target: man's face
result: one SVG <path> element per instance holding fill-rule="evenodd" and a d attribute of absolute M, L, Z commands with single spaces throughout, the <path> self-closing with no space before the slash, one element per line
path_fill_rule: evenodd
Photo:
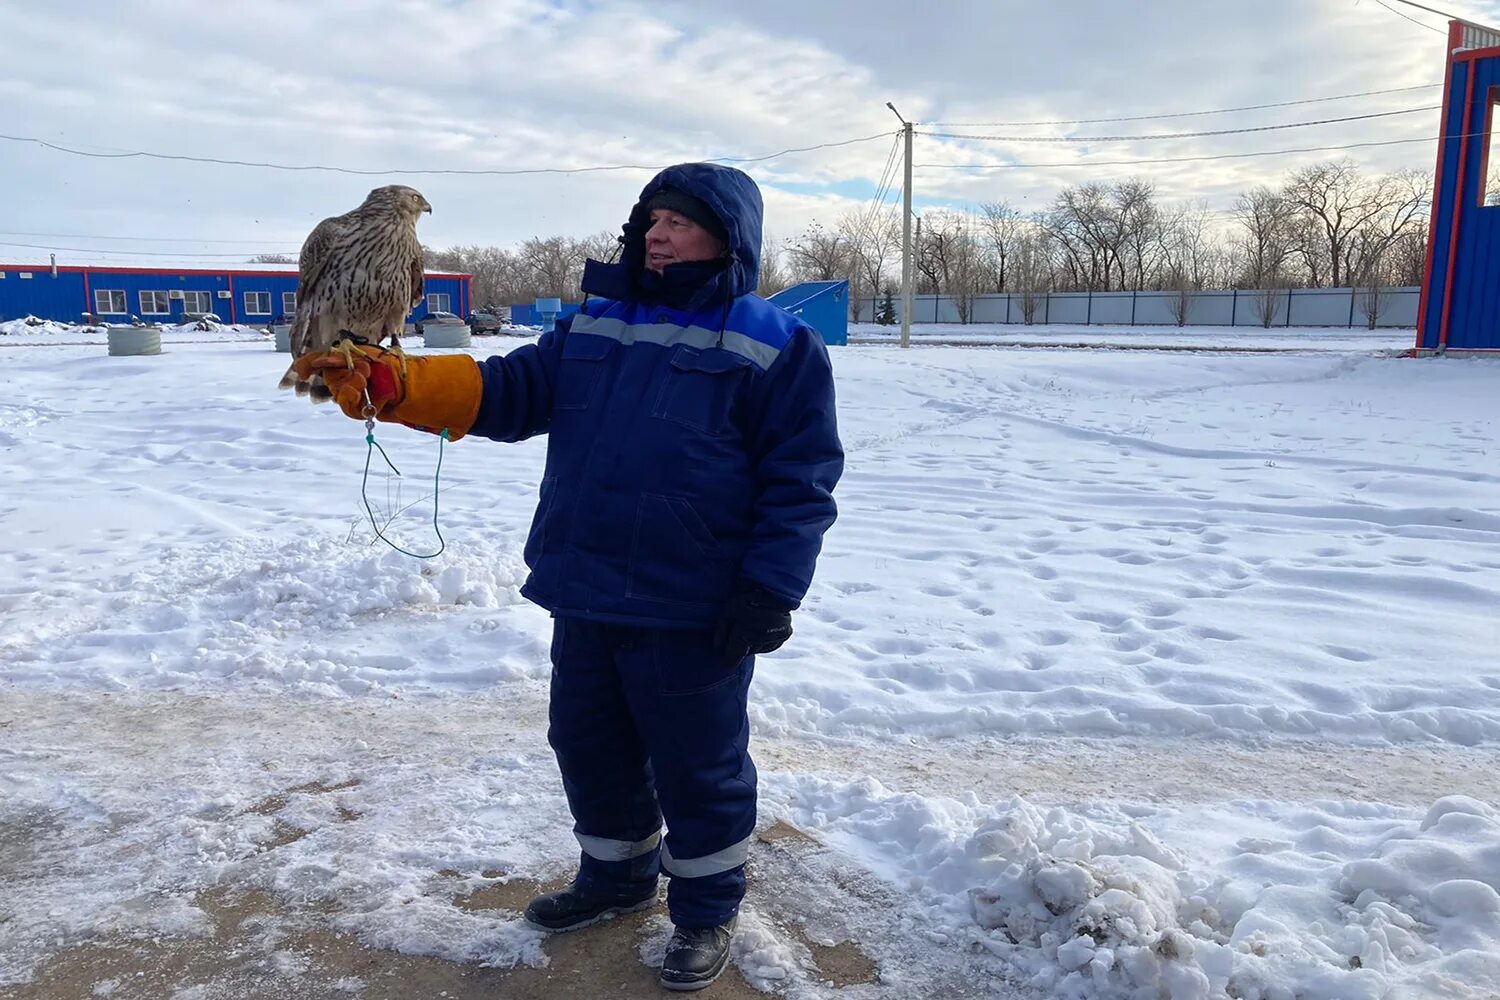
<path fill-rule="evenodd" d="M 725 246 L 705 228 L 686 216 L 668 209 L 657 209 L 650 212 L 650 225 L 645 236 L 645 267 L 661 275 L 669 264 L 709 260 L 722 256 Z"/>

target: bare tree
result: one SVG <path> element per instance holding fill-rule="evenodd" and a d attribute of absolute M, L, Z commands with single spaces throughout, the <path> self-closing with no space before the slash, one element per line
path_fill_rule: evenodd
<path fill-rule="evenodd" d="M 1427 204 L 1426 186 L 1414 170 L 1366 179 L 1350 159 L 1309 166 L 1292 174 L 1284 189 L 1285 197 L 1295 206 L 1300 221 L 1297 250 L 1304 260 L 1314 285 L 1345 287 L 1361 283 L 1363 264 L 1376 262 L 1393 239 L 1422 216 Z"/>
<path fill-rule="evenodd" d="M 1252 288 L 1274 286 L 1284 278 L 1287 263 L 1296 251 L 1296 207 L 1283 193 L 1262 185 L 1238 197 L 1234 212 L 1244 229 L 1241 240 L 1244 262 L 1244 284 Z"/>
<path fill-rule="evenodd" d="M 1040 298 L 1048 287 L 1052 277 L 1051 249 L 1047 230 L 1041 220 L 1031 218 L 1018 227 L 1013 243 L 1011 275 L 1012 287 L 1020 297 L 1022 316 L 1026 325 L 1034 324 Z"/>
<path fill-rule="evenodd" d="M 798 236 L 787 243 L 786 251 L 792 274 L 800 281 L 825 281 L 848 278 L 852 266 L 853 248 L 849 240 L 837 230 L 830 231 L 815 221 Z"/>
<path fill-rule="evenodd" d="M 284 254 L 259 254 L 249 258 L 249 263 L 264 264 L 295 264 L 299 261 L 296 256 Z"/>
<path fill-rule="evenodd" d="M 1186 267 L 1181 262 L 1172 265 L 1166 278 L 1166 288 L 1173 293 L 1168 299 L 1168 306 L 1174 319 L 1179 327 L 1185 326 L 1189 318 L 1195 302 L 1194 291 L 1191 277 Z"/>
<path fill-rule="evenodd" d="M 759 282 L 756 293 L 768 298 L 790 286 L 791 281 L 786 271 L 783 259 L 784 245 L 768 233 L 763 236 L 762 252 L 759 273 Z"/>
<path fill-rule="evenodd" d="M 1059 251 L 1064 274 L 1059 276 L 1068 287 L 1077 290 L 1107 291 L 1133 288 L 1139 290 L 1154 282 L 1161 260 L 1163 214 L 1156 203 L 1154 186 L 1144 180 L 1134 179 L 1112 184 L 1088 183 L 1060 191 L 1046 217 L 1048 232 Z"/>
<path fill-rule="evenodd" d="M 891 212 L 861 212 L 847 213 L 840 221 L 838 231 L 845 241 L 849 254 L 850 306 L 852 319 L 859 321 L 863 299 L 873 298 L 884 285 L 888 270 L 899 254 L 901 237 L 896 214 Z"/>
<path fill-rule="evenodd" d="M 922 238 L 916 250 L 919 269 L 932 281 L 936 293 L 947 297 L 953 304 L 961 323 L 971 322 L 973 302 L 982 278 L 982 250 L 979 246 L 971 219 L 959 213 L 931 210 L 923 216 Z"/>
<path fill-rule="evenodd" d="M 1386 175 L 1373 183 L 1371 197 L 1378 202 L 1378 211 L 1353 232 L 1348 251 L 1347 275 L 1352 284 L 1365 287 L 1377 281 L 1386 281 L 1389 277 L 1387 258 L 1392 248 L 1404 238 L 1425 236 L 1430 198 L 1428 186 L 1420 172 L 1409 170 Z"/>
<path fill-rule="evenodd" d="M 1010 265 L 1017 241 L 1024 225 L 1022 217 L 1008 202 L 984 202 L 980 207 L 979 235 L 986 249 L 986 261 L 989 266 L 991 287 L 997 292 L 1007 292 Z"/>

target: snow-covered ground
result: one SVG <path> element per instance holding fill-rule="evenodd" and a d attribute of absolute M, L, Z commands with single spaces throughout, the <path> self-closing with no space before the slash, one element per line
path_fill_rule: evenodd
<path fill-rule="evenodd" d="M 849 469 L 838 491 L 841 512 L 790 646 L 760 661 L 752 699 L 765 826 L 782 820 L 819 845 L 796 865 L 762 845 L 735 960 L 750 983 L 800 996 L 930 996 L 955 977 L 991 996 L 1233 998 L 1492 997 L 1500 993 L 1500 584 L 1499 363 L 1382 358 L 1410 338 L 1398 330 L 1377 345 L 1325 335 L 1315 351 L 1273 355 L 859 346 L 834 351 Z M 545 445 L 458 441 L 442 457 L 444 555 L 421 563 L 373 542 L 358 491 L 366 452 L 359 424 L 273 390 L 286 362 L 267 343 L 176 344 L 158 358 L 107 358 L 101 344 L 7 350 L 0 438 L 0 984 L 27 981 L 44 957 L 90 936 L 203 934 L 197 892 L 212 885 L 262 888 L 376 947 L 503 965 L 543 961 L 539 938 L 507 911 L 462 909 L 454 900 L 490 885 L 564 875 L 577 850 L 544 732 L 549 620 L 516 593 Z M 435 439 L 384 427 L 379 437 L 406 478 L 373 477 L 369 494 L 406 546 L 430 547 Z M 817 974 L 808 942 L 853 941 L 879 965 L 880 983 L 836 991 Z"/>

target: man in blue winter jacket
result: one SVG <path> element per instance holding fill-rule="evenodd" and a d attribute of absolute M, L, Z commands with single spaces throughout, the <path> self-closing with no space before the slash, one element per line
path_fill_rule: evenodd
<path fill-rule="evenodd" d="M 747 694 L 756 655 L 779 648 L 792 634 L 790 619 L 809 587 L 823 534 L 836 518 L 832 491 L 843 469 L 829 357 L 818 333 L 757 295 L 763 204 L 755 182 L 734 168 L 696 162 L 667 168 L 645 186 L 624 227 L 619 263 L 589 262 L 584 273 L 585 307 L 535 343 L 478 363 L 466 355 L 398 358 L 368 345 L 351 367 L 342 355 L 320 354 L 298 359 L 305 375 L 320 374 L 350 417 L 373 405 L 378 418 L 458 438 L 469 432 L 503 442 L 550 434 L 545 471 L 525 555 L 531 573 L 522 593 L 554 614 L 549 741 L 556 752 L 582 855 L 571 886 L 531 901 L 525 917 L 542 928 L 561 932 L 655 904 L 659 871 L 671 876 L 667 904 L 675 927 L 661 973 L 663 986 L 684 991 L 708 986 L 723 970 L 745 884 L 744 867 L 755 822 L 756 772 L 748 752 Z"/>

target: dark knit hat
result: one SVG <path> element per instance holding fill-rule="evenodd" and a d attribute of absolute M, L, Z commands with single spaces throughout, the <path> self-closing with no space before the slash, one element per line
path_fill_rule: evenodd
<path fill-rule="evenodd" d="M 667 210 L 676 212 L 690 219 L 706 229 L 721 242 L 728 244 L 728 234 L 722 222 L 706 202 L 680 189 L 669 186 L 663 186 L 647 202 L 645 208 L 647 213 L 654 210 Z"/>

